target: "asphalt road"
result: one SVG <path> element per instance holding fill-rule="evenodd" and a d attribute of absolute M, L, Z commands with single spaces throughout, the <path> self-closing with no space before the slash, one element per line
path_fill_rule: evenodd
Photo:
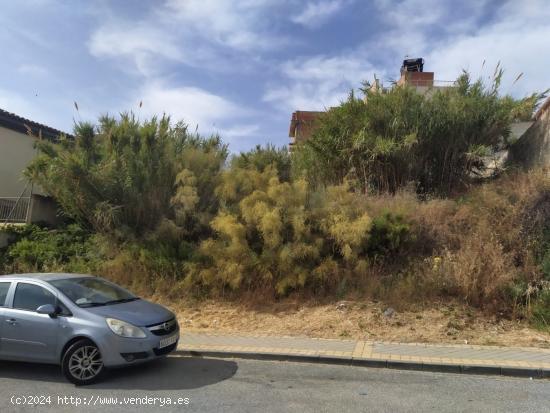
<path fill-rule="evenodd" d="M 0 412 L 88 411 L 93 412 L 154 411 L 158 413 L 178 411 L 225 412 L 336 412 L 359 411 L 378 412 L 422 411 L 453 412 L 462 411 L 523 412 L 550 412 L 550 381 L 512 378 L 419 372 L 317 364 L 240 360 L 205 359 L 185 357 L 171 357 L 154 363 L 113 371 L 100 383 L 86 387 L 75 387 L 65 382 L 57 367 L 53 366 L 0 362 Z M 33 406 L 18 404 L 30 400 L 41 404 Z M 168 398 L 173 402 L 180 405 L 168 405 Z M 132 404 L 127 404 L 132 397 L 136 398 Z M 105 405 L 106 400 L 117 405 Z"/>

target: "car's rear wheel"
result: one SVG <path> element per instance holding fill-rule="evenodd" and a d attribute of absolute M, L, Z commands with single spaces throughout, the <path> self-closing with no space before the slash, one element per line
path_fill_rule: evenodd
<path fill-rule="evenodd" d="M 77 385 L 83 385 L 90 384 L 98 380 L 105 370 L 101 354 L 97 345 L 90 340 L 86 339 L 82 339 L 74 343 L 68 348 L 63 356 L 62 363 L 62 369 L 65 376 L 69 381 Z"/>

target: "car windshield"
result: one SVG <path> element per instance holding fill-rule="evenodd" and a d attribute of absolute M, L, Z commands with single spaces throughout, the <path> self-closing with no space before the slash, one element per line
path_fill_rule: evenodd
<path fill-rule="evenodd" d="M 73 278 L 50 281 L 50 284 L 59 290 L 80 307 L 84 308 L 87 307 L 101 306 L 119 303 L 133 301 L 139 299 L 128 291 L 114 284 L 100 278 L 89 277 L 83 278 Z"/>

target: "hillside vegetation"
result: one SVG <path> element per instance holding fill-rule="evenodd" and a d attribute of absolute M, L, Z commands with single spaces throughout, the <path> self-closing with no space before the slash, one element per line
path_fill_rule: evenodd
<path fill-rule="evenodd" d="M 131 114 L 100 118 L 98 125 L 79 123 L 75 126 L 75 139 L 55 143 L 39 141 L 40 156 L 26 169 L 25 176 L 56 198 L 66 225 L 56 230 L 35 226 L 12 229 L 16 240 L 0 254 L 1 271 L 62 271 L 99 273 L 139 291 L 155 292 L 176 299 L 183 296 L 237 299 L 245 296 L 267 301 L 289 296 L 342 298 L 350 296 L 377 299 L 406 306 L 425 305 L 448 298 L 511 317 L 528 317 L 544 329 L 550 322 L 550 179 L 544 171 L 505 171 L 498 178 L 482 181 L 477 177 L 484 169 L 483 157 L 510 144 L 510 122 L 528 117 L 541 96 L 536 94 L 520 100 L 498 94 L 500 75 L 497 71 L 492 85 L 471 81 L 466 73 L 457 82 L 457 87 L 426 98 L 403 86 L 384 94 L 366 93 L 366 102 L 353 96 L 323 116 L 314 137 L 290 156 L 285 150 L 268 146 L 230 157 L 227 147 L 218 136 L 204 138 L 165 117 L 141 122 Z"/>

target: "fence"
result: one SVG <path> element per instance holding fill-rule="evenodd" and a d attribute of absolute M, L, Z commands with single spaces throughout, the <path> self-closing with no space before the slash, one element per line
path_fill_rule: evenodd
<path fill-rule="evenodd" d="M 0 223 L 26 223 L 28 217 L 31 201 L 31 197 L 0 197 Z"/>

